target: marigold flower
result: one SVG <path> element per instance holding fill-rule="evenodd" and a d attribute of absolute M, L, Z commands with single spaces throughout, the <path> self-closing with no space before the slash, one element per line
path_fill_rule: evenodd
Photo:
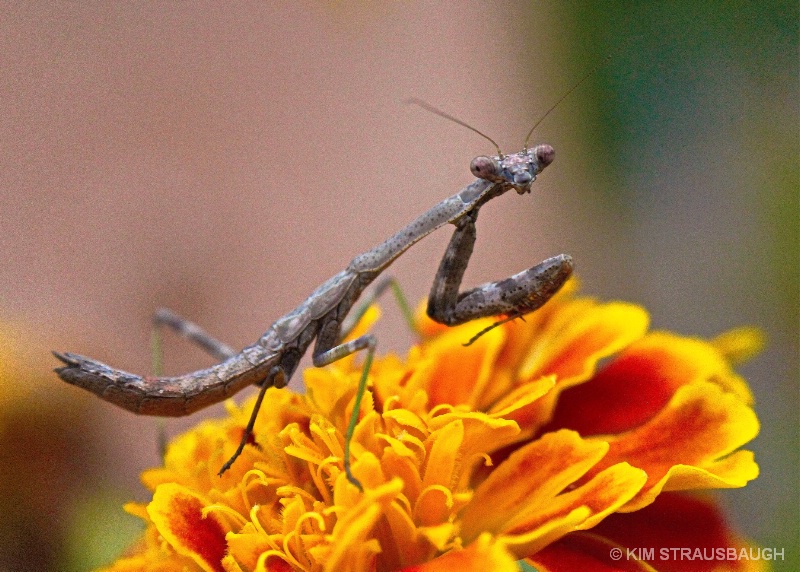
<path fill-rule="evenodd" d="M 754 330 L 739 330 L 711 342 L 648 330 L 647 312 L 635 305 L 574 296 L 574 282 L 538 312 L 489 331 L 467 348 L 462 344 L 493 321 L 479 321 L 448 329 L 419 316 L 420 344 L 412 347 L 405 359 L 390 355 L 374 360 L 351 449 L 353 473 L 364 486 L 363 494 L 347 480 L 343 467 L 343 440 L 361 370 L 352 357 L 305 373 L 306 395 L 270 389 L 255 426 L 255 442 L 220 479 L 215 473 L 237 446 L 253 404 L 250 399 L 241 407 L 228 403 L 228 418 L 203 423 L 171 442 L 162 467 L 144 472 L 142 479 L 154 495 L 148 504 L 128 504 L 127 510 L 148 522 L 143 540 L 108 570 L 302 571 L 480 570 L 517 571 L 517 560 L 526 559 L 540 570 L 676 570 L 643 560 L 609 561 L 609 546 L 666 546 L 657 540 L 679 540 L 659 522 L 703 520 L 687 546 L 744 547 L 744 542 L 728 531 L 708 501 L 673 492 L 744 486 L 759 473 L 751 452 L 739 449 L 756 436 L 759 428 L 746 382 L 732 370 L 731 361 L 751 354 L 761 341 Z M 700 570 L 740 570 L 741 561 L 704 561 Z M 374 310 L 360 327 L 362 332 L 378 314 Z"/>

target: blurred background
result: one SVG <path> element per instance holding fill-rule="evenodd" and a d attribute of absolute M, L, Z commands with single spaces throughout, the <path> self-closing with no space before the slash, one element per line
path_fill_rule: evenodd
<path fill-rule="evenodd" d="M 1 2 L 0 39 L 0 542 L 0 570 L 85 570 L 108 561 L 137 534 L 138 521 L 122 513 L 121 502 L 146 499 L 139 472 L 158 463 L 159 421 L 133 416 L 57 380 L 50 349 L 76 351 L 142 374 L 150 370 L 150 315 L 159 306 L 171 307 L 237 348 L 248 344 L 351 259 L 472 180 L 468 165 L 474 155 L 494 153 L 490 144 L 469 131 L 401 102 L 411 96 L 428 100 L 495 138 L 505 152 L 517 151 L 533 122 L 594 67 L 612 58 L 549 115 L 531 139 L 554 145 L 557 160 L 536 182 L 533 195 L 500 199 L 481 212 L 478 246 L 465 280 L 470 284 L 504 277 L 560 252 L 574 256 L 584 292 L 603 298 L 630 300 L 648 307 L 654 328 L 709 337 L 741 324 L 755 324 L 766 330 L 768 348 L 743 369 L 755 392 L 762 430 L 752 447 L 763 470 L 758 481 L 724 496 L 739 530 L 761 545 L 787 549 L 778 570 L 799 569 L 798 548 L 799 285 L 798 5 L 794 2 L 546 2 L 480 3 L 141 3 Z M 450 233 L 441 231 L 414 247 L 391 268 L 414 302 L 425 297 Z M 210 365 L 211 360 L 193 346 L 166 338 L 167 373 L 179 373 Z M 390 301 L 378 330 L 381 350 L 404 351 L 411 339 Z M 198 416 L 165 422 L 168 436 L 198 422 Z"/>

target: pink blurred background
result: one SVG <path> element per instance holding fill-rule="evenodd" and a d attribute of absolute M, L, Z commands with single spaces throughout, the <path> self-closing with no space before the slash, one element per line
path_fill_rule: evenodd
<path fill-rule="evenodd" d="M 748 371 L 758 397 L 768 399 L 764 424 L 788 423 L 787 430 L 762 443 L 765 490 L 739 491 L 740 524 L 756 538 L 776 539 L 764 493 L 797 494 L 797 483 L 778 476 L 794 457 L 780 459 L 797 425 L 796 357 L 797 339 L 796 260 L 780 261 L 796 252 L 796 219 L 784 212 L 796 206 L 796 103 L 796 61 L 775 62 L 785 45 L 767 29 L 755 28 L 746 44 L 768 46 L 742 63 L 716 44 L 713 18 L 707 22 L 709 50 L 698 52 L 685 14 L 631 12 L 609 29 L 590 31 L 584 15 L 562 3 L 456 4 L 169 3 L 135 4 L 5 3 L 0 48 L 2 67 L 0 141 L 0 319 L 21 329 L 27 362 L 42 381 L 36 399 L 78 402 L 70 412 L 98 432 L 85 438 L 84 483 L 144 499 L 137 473 L 158 462 L 158 422 L 126 413 L 61 384 L 49 370 L 57 364 L 47 349 L 76 351 L 141 374 L 150 371 L 150 315 L 160 305 L 194 319 L 232 346 L 245 346 L 358 254 L 472 180 L 468 168 L 472 156 L 494 152 L 490 144 L 464 129 L 401 102 L 411 96 L 427 99 L 494 137 L 505 151 L 515 151 L 534 120 L 609 52 L 616 60 L 574 93 L 545 120 L 532 139 L 554 145 L 557 161 L 536 181 L 533 196 L 506 196 L 481 212 L 477 250 L 467 275 L 468 284 L 504 277 L 561 251 L 574 255 L 585 292 L 646 303 L 657 327 L 708 336 L 746 322 L 768 328 L 771 351 Z M 425 296 L 450 233 L 443 230 L 414 247 L 391 268 L 413 302 Z M 178 373 L 209 365 L 211 360 L 184 342 L 167 338 L 167 372 Z M 403 351 L 411 339 L 391 301 L 378 330 L 381 350 Z M 645 19 L 658 31 L 660 18 L 669 23 L 654 48 L 636 24 Z M 651 123 L 626 122 L 625 98 L 639 102 Z M 688 80 L 676 72 L 676 58 L 692 60 Z M 170 436 L 199 419 L 166 422 Z M 781 517 L 796 525 L 796 510 Z"/>

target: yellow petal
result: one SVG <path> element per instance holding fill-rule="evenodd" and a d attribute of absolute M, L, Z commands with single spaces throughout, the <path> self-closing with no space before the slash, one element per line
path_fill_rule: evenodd
<path fill-rule="evenodd" d="M 762 350 L 765 344 L 765 336 L 762 329 L 750 326 L 744 326 L 722 333 L 709 342 L 733 365 L 737 365 L 750 359 Z"/>
<path fill-rule="evenodd" d="M 462 510 L 462 536 L 467 543 L 484 531 L 500 533 L 517 515 L 526 514 L 538 508 L 544 509 L 563 489 L 581 477 L 604 456 L 609 445 L 600 441 L 586 442 L 575 432 L 565 430 L 549 434 L 520 448 L 499 465 L 477 488 L 472 502 Z"/>
<path fill-rule="evenodd" d="M 456 420 L 433 432 L 430 436 L 429 440 L 432 444 L 425 471 L 422 484 L 424 488 L 434 485 L 442 485 L 449 488 L 455 483 L 457 476 L 455 472 L 456 466 L 460 453 L 460 449 L 464 436 L 464 423 L 460 420 Z"/>
<path fill-rule="evenodd" d="M 338 518 L 331 535 L 331 551 L 329 556 L 326 560 L 324 570 L 332 572 L 351 570 L 358 571 L 357 565 L 366 561 L 370 554 L 377 554 L 375 547 L 367 543 L 371 530 L 384 511 L 386 506 L 393 501 L 402 490 L 403 484 L 398 478 L 374 488 L 365 489 L 357 503 Z M 343 483 L 346 479 L 342 474 L 337 482 L 337 493 Z"/>
<path fill-rule="evenodd" d="M 573 531 L 590 529 L 610 514 L 615 512 L 635 495 L 647 481 L 646 472 L 621 462 L 601 472 L 588 482 L 576 488 L 569 489 L 555 497 L 545 506 L 525 514 L 521 514 L 508 523 L 505 530 L 499 537 L 506 546 L 520 558 L 536 552 L 562 536 Z M 553 523 L 560 523 L 559 527 L 554 527 Z"/>

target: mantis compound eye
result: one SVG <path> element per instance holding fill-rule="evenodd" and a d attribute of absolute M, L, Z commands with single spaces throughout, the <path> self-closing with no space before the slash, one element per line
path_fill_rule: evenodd
<path fill-rule="evenodd" d="M 539 172 L 554 161 L 555 154 L 553 147 L 547 144 L 539 144 L 531 152 L 536 159 Z"/>
<path fill-rule="evenodd" d="M 475 157 L 471 162 L 470 169 L 473 175 L 479 178 L 492 181 L 497 178 L 499 170 L 499 165 L 494 159 L 484 156 Z"/>

